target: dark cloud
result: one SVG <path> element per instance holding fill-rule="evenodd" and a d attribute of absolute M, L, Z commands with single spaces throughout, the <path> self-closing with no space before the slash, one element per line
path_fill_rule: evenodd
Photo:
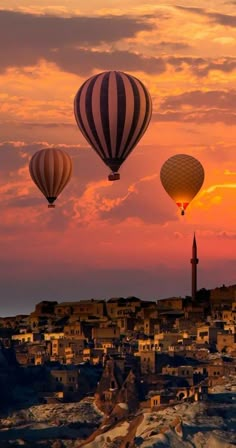
<path fill-rule="evenodd" d="M 134 37 L 139 31 L 150 30 L 155 26 L 144 20 L 126 16 L 86 17 L 78 16 L 70 18 L 45 15 L 36 15 L 2 10 L 0 13 L 0 47 L 1 55 L 0 66 L 2 70 L 10 66 L 17 66 L 21 67 L 29 65 L 34 65 L 38 60 L 43 58 L 64 65 L 70 60 L 72 67 L 67 67 L 67 69 L 78 72 L 83 71 L 83 58 L 86 59 L 86 52 L 77 52 L 76 48 L 84 46 L 97 46 L 104 42 L 112 43 L 128 37 Z M 71 62 L 70 58 L 75 58 L 75 63 Z"/>
<path fill-rule="evenodd" d="M 186 67 L 188 67 L 194 75 L 198 77 L 202 77 L 207 76 L 210 71 L 215 70 L 224 72 L 229 73 L 236 69 L 236 58 L 228 57 L 218 59 L 204 58 L 198 58 L 200 57 L 195 58 L 186 56 L 187 57 L 177 57 L 173 56 L 165 59 L 167 63 L 174 67 L 176 71 L 182 71 Z"/>
<path fill-rule="evenodd" d="M 2 10 L 0 13 L 0 21 L 1 25 L 0 32 L 0 37 L 4 44 L 4 48 L 11 48 L 17 46 L 25 48 L 29 46 L 40 49 L 64 47 L 72 45 L 97 45 L 103 42 L 114 42 L 121 39 L 134 36 L 137 32 L 152 29 L 152 25 L 138 18 L 123 16 L 111 16 L 89 17 L 78 16 L 68 17 L 62 17 L 50 15 L 39 15 Z"/>
<path fill-rule="evenodd" d="M 221 90 L 204 91 L 198 90 L 194 91 L 186 92 L 180 95 L 166 97 L 162 103 L 161 108 L 165 110 L 170 109 L 177 109 L 180 107 L 187 105 L 193 106 L 195 108 L 206 108 L 229 109 L 235 110 L 236 96 L 236 90 L 232 89 L 227 91 Z"/>
<path fill-rule="evenodd" d="M 230 15 L 214 12 L 210 12 L 203 8 L 194 7 L 176 6 L 177 9 L 183 10 L 192 13 L 196 14 L 209 18 L 211 22 L 218 24 L 224 25 L 225 26 L 236 27 L 236 16 Z"/>
<path fill-rule="evenodd" d="M 63 48 L 55 54 L 48 55 L 48 59 L 54 62 L 63 70 L 83 75 L 87 75 L 94 69 L 118 70 L 129 71 L 133 71 L 140 70 L 152 74 L 156 74 L 163 73 L 166 69 L 166 64 L 164 58 L 147 57 L 127 51 L 112 51 L 110 52 L 94 51 L 79 49 L 67 49 Z"/>
<path fill-rule="evenodd" d="M 222 122 L 226 125 L 232 126 L 236 124 L 236 113 L 217 110 L 210 110 L 208 111 L 181 112 L 172 112 L 158 113 L 154 113 L 152 117 L 153 121 L 160 122 L 175 122 L 192 123 L 201 124 Z"/>
<path fill-rule="evenodd" d="M 204 15 L 208 12 L 203 8 L 197 7 L 191 7 L 179 5 L 176 5 L 175 8 L 181 10 L 192 13 L 195 13 L 200 15 Z"/>
<path fill-rule="evenodd" d="M 112 50 L 108 52 L 90 47 L 98 47 L 103 42 L 112 43 L 128 37 L 134 37 L 137 32 L 145 30 L 152 30 L 155 26 L 146 16 L 142 19 L 124 16 L 120 17 L 113 16 L 101 17 L 69 17 L 71 18 L 42 15 L 41 16 L 9 11 L 0 11 L 0 49 L 1 53 L 0 64 L 0 70 L 4 72 L 6 68 L 14 66 L 20 69 L 26 66 L 35 65 L 41 58 L 57 65 L 61 70 L 85 76 L 89 76 L 94 69 L 101 70 L 117 69 L 127 71 L 141 71 L 151 74 L 157 74 L 165 72 L 167 64 L 174 68 L 177 72 L 188 68 L 197 77 L 207 76 L 210 70 L 218 70 L 227 73 L 233 71 L 236 67 L 236 58 L 211 59 L 197 58 L 185 56 L 178 57 L 173 56 L 151 57 L 127 51 Z M 190 47 L 187 43 L 162 41 L 157 45 L 160 51 L 182 51 Z M 199 10 L 195 7 L 194 12 Z"/>
<path fill-rule="evenodd" d="M 69 123 L 57 123 L 53 122 L 47 123 L 42 123 L 28 122 L 24 121 L 24 122 L 16 125 L 20 126 L 19 125 L 25 128 L 33 129 L 36 128 L 75 128 L 75 124 Z"/>
<path fill-rule="evenodd" d="M 168 49 L 171 50 L 177 51 L 186 50 L 192 48 L 192 46 L 187 43 L 183 42 L 178 42 L 164 41 L 160 41 L 156 46 L 156 47 L 161 48 L 168 50 Z"/>
<path fill-rule="evenodd" d="M 2 142 L 4 143 L 0 143 L 0 165 L 1 179 L 8 177 L 10 176 L 10 173 L 20 168 L 25 165 L 23 147 L 15 146 L 13 142 Z"/>
<path fill-rule="evenodd" d="M 41 58 L 54 63 L 62 70 L 84 76 L 89 75 L 95 69 L 102 70 L 117 69 L 126 71 L 143 71 L 150 74 L 156 74 L 163 73 L 166 69 L 167 63 L 177 71 L 181 71 L 187 68 L 191 70 L 194 75 L 199 77 L 206 76 L 210 70 L 219 70 L 227 73 L 233 71 L 236 67 L 236 59 L 228 57 L 219 60 L 189 57 L 176 57 L 172 56 L 150 57 L 128 51 L 111 50 L 110 52 L 91 49 L 91 46 L 99 47 L 102 42 L 112 43 L 121 39 L 134 36 L 138 32 L 144 30 L 151 30 L 156 26 L 145 17 L 142 19 L 124 16 L 120 17 L 113 16 L 101 17 L 72 17 L 68 18 L 44 15 L 40 16 L 9 11 L 0 11 L 0 49 L 1 53 L 0 64 L 0 70 L 4 72 L 6 68 L 14 66 L 20 69 L 26 66 L 35 65 Z M 156 46 L 163 51 L 180 51 L 189 48 L 188 43 L 162 41 Z"/>
<path fill-rule="evenodd" d="M 188 92 L 186 92 L 180 95 L 166 97 L 161 104 L 159 112 L 153 114 L 153 121 L 176 121 L 202 123 L 211 123 L 222 122 L 227 125 L 234 125 L 236 122 L 235 104 L 236 100 L 236 90 L 232 89 L 227 91 L 219 90 L 205 92 L 200 90 Z M 187 111 L 183 110 L 184 106 L 191 106 L 192 109 Z"/>
<path fill-rule="evenodd" d="M 19 208 L 34 207 L 32 206 L 36 207 L 40 205 L 42 205 L 42 198 L 38 197 L 31 195 L 33 196 L 22 196 L 8 200 L 4 205 L 10 208 L 14 208 L 21 207 Z"/>

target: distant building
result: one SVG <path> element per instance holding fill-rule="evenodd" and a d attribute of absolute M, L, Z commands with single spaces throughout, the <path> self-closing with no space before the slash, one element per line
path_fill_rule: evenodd
<path fill-rule="evenodd" d="M 111 326 L 111 327 L 98 328 L 96 327 L 92 328 L 92 338 L 94 342 L 95 347 L 97 348 L 101 347 L 106 348 L 110 347 L 111 349 L 117 341 L 118 344 L 120 336 L 120 331 L 119 327 L 115 326 Z"/>
<path fill-rule="evenodd" d="M 109 299 L 106 303 L 106 308 L 108 316 L 112 319 L 117 319 L 123 317 L 127 317 L 135 315 L 135 314 L 141 307 L 141 300 L 137 298 L 133 297 L 129 298 L 115 298 Z"/>
<path fill-rule="evenodd" d="M 177 344 L 179 339 L 181 338 L 181 334 L 180 334 L 176 332 L 175 333 L 171 332 L 161 332 L 163 333 L 158 333 L 154 335 L 154 345 L 156 350 L 167 351 L 168 351 L 170 345 L 171 346 Z"/>
<path fill-rule="evenodd" d="M 32 332 L 31 333 L 27 333 L 12 335 L 11 339 L 13 340 L 11 341 L 17 341 L 20 343 L 32 342 L 39 341 L 42 339 L 42 335 L 40 333 Z"/>
<path fill-rule="evenodd" d="M 57 392 L 62 392 L 64 393 L 60 396 L 65 400 L 76 399 L 76 393 L 78 392 L 79 382 L 79 374 L 78 369 L 74 368 L 75 369 L 59 369 L 51 370 L 51 390 Z"/>
<path fill-rule="evenodd" d="M 197 337 L 196 342 L 198 343 L 202 343 L 213 344 L 217 342 L 217 335 L 218 331 L 219 331 L 217 327 L 207 326 L 209 325 L 205 325 L 197 328 Z"/>
<path fill-rule="evenodd" d="M 45 331 L 44 336 L 44 340 L 47 341 L 58 339 L 60 339 L 64 338 L 64 332 L 54 332 L 46 333 Z"/>
<path fill-rule="evenodd" d="M 35 309 L 36 310 L 32 313 L 30 314 L 39 315 L 50 315 L 48 316 L 54 315 L 55 306 L 59 303 L 56 301 L 41 301 L 40 303 L 36 304 Z"/>
<path fill-rule="evenodd" d="M 184 299 L 180 297 L 172 297 L 170 298 L 169 298 L 157 300 L 157 309 L 161 311 L 173 311 L 171 310 L 178 311 L 182 311 L 183 309 L 183 307 Z"/>
<path fill-rule="evenodd" d="M 185 366 L 172 367 L 168 366 L 162 368 L 162 372 L 163 374 L 177 376 L 185 378 L 188 382 L 188 383 L 191 387 L 193 384 L 193 368 L 194 367 L 185 365 Z"/>
<path fill-rule="evenodd" d="M 224 285 L 221 287 L 215 288 L 210 291 L 210 302 L 213 309 L 215 308 L 222 309 L 228 306 L 231 310 L 236 298 L 236 285 L 232 285 L 228 287 Z"/>
<path fill-rule="evenodd" d="M 104 315 L 105 311 L 105 301 L 94 300 L 92 299 L 90 300 L 83 300 L 76 302 L 63 302 L 55 306 L 55 314 L 58 316 L 69 316 L 73 314 L 86 318 L 88 316 L 97 316 L 99 317 Z"/>
<path fill-rule="evenodd" d="M 140 358 L 140 363 L 141 373 L 143 374 L 147 374 L 156 373 L 157 371 L 157 354 L 155 351 L 151 350 L 146 350 L 148 351 L 141 351 L 134 354 Z"/>
<path fill-rule="evenodd" d="M 229 353 L 235 350 L 236 350 L 236 334 L 228 333 L 218 333 L 217 336 L 217 350 L 220 352 L 224 352 Z"/>
<path fill-rule="evenodd" d="M 75 323 L 67 325 L 64 326 L 64 333 L 66 338 L 75 339 L 85 339 L 81 322 L 75 322 Z"/>

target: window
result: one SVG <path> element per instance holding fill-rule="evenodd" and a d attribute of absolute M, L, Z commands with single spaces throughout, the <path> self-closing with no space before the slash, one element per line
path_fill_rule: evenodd
<path fill-rule="evenodd" d="M 208 331 L 203 331 L 205 332 L 199 332 L 199 337 L 204 338 L 202 337 L 208 336 Z"/>

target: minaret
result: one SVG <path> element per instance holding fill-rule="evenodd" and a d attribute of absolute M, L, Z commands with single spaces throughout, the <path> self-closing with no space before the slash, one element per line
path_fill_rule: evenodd
<path fill-rule="evenodd" d="M 196 242 L 195 233 L 194 234 L 192 249 L 192 256 L 191 260 L 192 268 L 192 300 L 194 301 L 196 300 L 197 284 L 197 265 L 199 261 L 199 260 L 197 257 L 197 246 Z"/>

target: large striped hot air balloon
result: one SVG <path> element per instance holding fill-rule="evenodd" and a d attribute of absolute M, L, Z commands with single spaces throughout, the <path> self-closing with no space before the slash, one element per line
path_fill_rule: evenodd
<path fill-rule="evenodd" d="M 48 201 L 48 208 L 55 208 L 54 202 L 67 184 L 70 179 L 72 171 L 72 162 L 70 157 L 64 150 L 53 148 L 49 148 L 40 150 L 33 155 L 30 161 L 29 168 L 30 174 L 34 182 L 41 191 Z"/>
<path fill-rule="evenodd" d="M 185 154 L 178 154 L 169 158 L 163 165 L 161 169 L 160 176 L 163 187 L 176 204 L 181 210 L 181 214 L 184 215 L 186 208 L 201 188 L 204 181 L 204 171 L 203 167 L 199 161 L 193 157 Z"/>
<path fill-rule="evenodd" d="M 103 161 L 112 171 L 108 178 L 110 180 L 116 180 L 120 178 L 118 171 L 120 167 L 137 144 L 145 132 L 151 119 L 152 107 L 151 98 L 149 93 L 141 81 L 131 75 L 117 71 L 110 71 L 101 73 L 90 78 L 82 85 L 75 96 L 74 105 L 74 109 L 76 121 L 80 130 L 86 139 Z"/>

